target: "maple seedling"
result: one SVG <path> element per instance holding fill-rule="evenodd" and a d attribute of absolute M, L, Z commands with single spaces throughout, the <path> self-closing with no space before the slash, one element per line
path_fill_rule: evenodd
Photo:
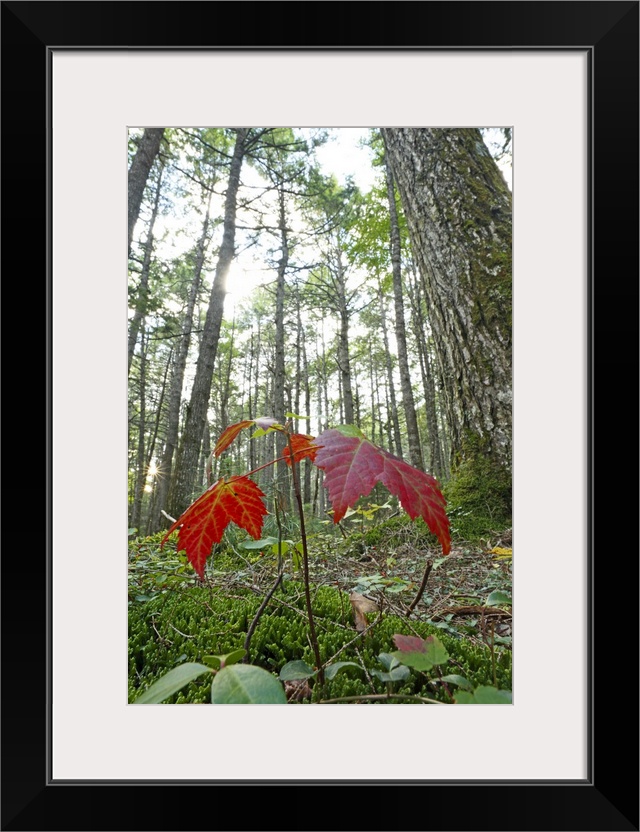
<path fill-rule="evenodd" d="M 264 435 L 272 431 L 280 431 L 286 434 L 287 444 L 282 457 L 291 468 L 300 524 L 303 572 L 311 639 L 318 668 L 322 666 L 311 606 L 307 542 L 298 467 L 301 460 L 308 458 L 324 472 L 323 485 L 327 490 L 333 509 L 333 523 L 338 524 L 359 499 L 368 495 L 377 483 L 381 483 L 394 495 L 412 520 L 420 516 L 441 543 L 443 555 L 448 555 L 451 545 L 449 520 L 446 513 L 446 501 L 436 479 L 369 441 L 359 428 L 351 425 L 343 425 L 326 430 L 317 437 L 291 432 L 291 420 L 282 424 L 271 416 L 237 422 L 227 427 L 220 436 L 211 456 L 219 457 L 232 443 L 245 427 L 256 426 L 253 437 Z M 162 547 L 172 532 L 178 529 L 178 551 L 184 550 L 199 577 L 203 580 L 206 561 L 211 553 L 213 544 L 221 542 L 226 527 L 232 522 L 243 529 L 256 540 L 261 537 L 264 519 L 268 513 L 264 500 L 266 496 L 250 477 L 279 460 L 275 459 L 245 474 L 220 478 L 186 509 L 169 528 L 162 541 Z M 318 677 L 322 684 L 323 678 L 321 669 Z M 295 415 L 287 414 L 289 420 Z"/>

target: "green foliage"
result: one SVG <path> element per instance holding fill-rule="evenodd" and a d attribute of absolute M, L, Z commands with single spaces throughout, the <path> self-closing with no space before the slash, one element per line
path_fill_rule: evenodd
<path fill-rule="evenodd" d="M 128 563 L 128 586 L 129 604 L 147 602 L 171 589 L 184 588 L 195 583 L 193 570 L 188 564 L 187 557 L 174 551 L 160 551 L 160 545 L 164 532 L 145 538 L 133 537 L 129 529 Z"/>
<path fill-rule="evenodd" d="M 211 674 L 210 668 L 198 663 L 189 662 L 178 666 L 169 671 L 147 689 L 135 700 L 135 704 L 158 704 L 162 703 L 176 693 L 189 682 L 205 674 Z"/>
<path fill-rule="evenodd" d="M 161 594 L 146 603 L 132 603 L 129 609 L 129 701 L 133 702 L 141 693 L 182 662 L 206 663 L 204 657 L 221 656 L 242 649 L 247 630 L 261 600 L 252 593 L 238 591 L 232 598 L 216 588 L 194 586 L 182 592 Z M 446 670 L 464 677 L 472 688 L 494 684 L 490 647 L 445 632 L 434 625 L 386 615 L 362 638 L 356 639 L 348 596 L 334 587 L 320 586 L 314 597 L 314 612 L 323 662 L 352 662 L 327 675 L 323 691 L 313 677 L 313 700 L 387 693 L 387 683 L 371 671 L 380 669 L 380 654 L 387 654 L 394 649 L 393 636 L 397 633 L 424 638 L 436 635 L 450 658 Z M 259 622 L 251 641 L 250 664 L 264 668 L 274 679 L 290 661 L 303 662 L 315 673 L 314 656 L 309 644 L 302 583 L 288 580 L 273 599 Z M 433 669 L 427 672 L 412 669 L 406 679 L 394 680 L 394 693 L 426 696 L 451 704 L 451 697 Z M 164 701 L 177 704 L 210 702 L 211 681 L 206 674 L 191 681 Z M 511 689 L 511 651 L 503 648 L 495 650 L 496 685 L 505 690 Z"/>
<path fill-rule="evenodd" d="M 258 667 L 251 665 L 234 665 L 224 668 L 216 674 L 211 687 L 211 703 L 216 704 L 286 704 L 287 700 L 283 687 L 273 675 Z"/>
<path fill-rule="evenodd" d="M 463 444 L 463 450 L 452 473 L 451 479 L 442 489 L 448 504 L 447 513 L 450 519 L 453 540 L 483 541 L 495 534 L 495 532 L 512 526 L 512 482 L 510 472 L 502 466 L 487 452 L 486 445 L 478 436 L 469 434 Z"/>

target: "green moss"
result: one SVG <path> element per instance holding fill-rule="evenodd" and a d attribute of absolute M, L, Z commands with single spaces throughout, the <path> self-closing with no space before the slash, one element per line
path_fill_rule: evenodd
<path fill-rule="evenodd" d="M 133 605 L 129 611 L 129 702 L 134 701 L 140 693 L 169 670 L 184 661 L 202 661 L 203 655 L 225 653 L 243 646 L 247 628 L 261 599 L 252 595 L 231 598 L 203 587 L 193 587 L 186 592 L 156 599 L 145 604 Z M 395 650 L 393 635 L 397 633 L 423 636 L 437 634 L 450 654 L 450 667 L 443 672 L 458 672 L 474 684 L 492 684 L 492 664 L 489 649 L 446 634 L 433 625 L 387 615 L 367 634 L 354 642 L 355 633 L 348 596 L 331 587 L 319 587 L 314 594 L 314 610 L 322 660 L 327 661 L 337 655 L 336 661 L 352 661 L 371 669 L 380 669 L 378 654 Z M 289 661 L 300 658 L 313 667 L 314 659 L 310 646 L 302 585 L 294 581 L 286 583 L 262 616 L 251 641 L 250 658 L 252 663 L 276 673 Z M 362 669 L 351 667 L 342 670 L 322 689 L 314 684 L 312 696 L 315 700 L 386 692 L 386 685 L 369 673 L 370 682 Z M 394 692 L 423 695 L 449 701 L 445 689 L 431 681 L 437 674 L 412 673 Z M 205 675 L 193 681 L 166 702 L 173 704 L 209 703 L 211 679 Z M 511 689 L 511 653 L 504 650 L 497 654 L 497 679 L 500 688 Z"/>
<path fill-rule="evenodd" d="M 483 541 L 497 531 L 511 526 L 512 498 L 512 486 L 511 473 L 487 452 L 486 443 L 474 434 L 468 434 L 463 443 L 463 449 L 455 463 L 450 481 L 445 485 L 443 490 L 447 503 L 447 513 L 450 519 L 453 540 Z"/>

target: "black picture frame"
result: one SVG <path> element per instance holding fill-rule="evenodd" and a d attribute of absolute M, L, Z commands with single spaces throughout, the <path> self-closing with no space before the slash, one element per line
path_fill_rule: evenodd
<path fill-rule="evenodd" d="M 296 49 L 585 49 L 590 57 L 591 109 L 589 211 L 591 230 L 589 276 L 589 538 L 589 771 L 586 782 L 449 781 L 434 783 L 367 781 L 189 783 L 165 782 L 48 782 L 50 686 L 50 587 L 46 578 L 51 556 L 51 459 L 48 445 L 44 500 L 35 509 L 47 518 L 41 546 L 35 546 L 30 533 L 28 560 L 6 546 L 2 564 L 3 631 L 2 636 L 2 830 L 352 829 L 553 830 L 638 830 L 638 553 L 634 502 L 629 531 L 628 466 L 637 436 L 636 394 L 629 398 L 628 378 L 637 379 L 638 245 L 638 2 L 479 2 L 266 3 L 194 2 L 2 2 L 2 49 L 4 289 L 9 289 L 10 309 L 24 308 L 24 282 L 11 277 L 24 274 L 28 255 L 30 337 L 41 331 L 45 341 L 34 387 L 42 380 L 44 409 L 18 396 L 16 410 L 46 415 L 46 438 L 51 436 L 51 302 L 48 138 L 50 98 L 48 66 L 53 49 L 287 48 Z M 572 696 L 572 680 L 562 678 L 562 650 L 572 650 L 559 636 L 548 664 L 541 664 L 541 696 Z M 5 361 L 7 390 L 24 390 L 24 366 Z M 5 522 L 20 543 L 24 520 L 18 511 Z M 40 295 L 42 317 L 33 323 L 33 307 Z M 24 478 L 25 493 L 33 493 L 34 475 Z M 215 13 L 216 29 L 201 25 Z M 562 511 L 561 505 L 549 505 L 543 511 Z M 301 766 L 309 750 L 299 747 Z M 43 430 L 37 415 L 34 432 Z M 242 29 L 234 13 L 241 10 Z"/>

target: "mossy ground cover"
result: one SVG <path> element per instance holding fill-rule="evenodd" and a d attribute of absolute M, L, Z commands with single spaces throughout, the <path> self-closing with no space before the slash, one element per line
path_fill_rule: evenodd
<path fill-rule="evenodd" d="M 303 687 L 290 686 L 290 702 L 316 702 L 348 697 L 372 697 L 365 701 L 380 703 L 374 696 L 389 693 L 421 696 L 450 703 L 456 688 L 439 678 L 453 673 L 465 677 L 473 686 L 488 685 L 511 691 L 511 605 L 486 606 L 488 596 L 495 591 L 511 596 L 511 559 L 492 554 L 491 549 L 511 542 L 497 530 L 490 530 L 485 539 L 454 540 L 451 553 L 446 559 L 425 524 L 401 515 L 385 521 L 345 523 L 346 538 L 332 525 L 318 524 L 309 541 L 313 607 L 323 663 L 349 660 L 358 666 L 345 667 L 322 687 L 313 681 Z M 222 543 L 208 563 L 204 582 L 199 581 L 184 556 L 175 551 L 175 534 L 160 550 L 161 534 L 150 538 L 133 538 L 129 546 L 129 702 L 133 701 L 157 679 L 182 662 L 202 662 L 203 656 L 225 654 L 242 647 L 260 604 L 276 578 L 276 560 L 271 551 L 242 549 L 243 534 Z M 287 662 L 297 660 L 315 665 L 308 635 L 302 577 L 291 558 L 285 558 L 285 578 L 259 619 L 249 645 L 249 661 L 277 675 Z M 384 670 L 377 657 L 395 650 L 394 634 L 421 636 L 437 635 L 449 654 L 448 664 L 425 672 L 412 669 L 409 677 L 388 687 L 373 671 Z M 211 680 L 205 677 L 192 682 L 166 701 L 174 704 L 209 702 Z M 351 597 L 355 592 L 373 600 L 378 609 L 367 614 L 367 631 L 358 633 Z M 409 613 L 428 560 L 433 564 L 423 597 Z"/>

